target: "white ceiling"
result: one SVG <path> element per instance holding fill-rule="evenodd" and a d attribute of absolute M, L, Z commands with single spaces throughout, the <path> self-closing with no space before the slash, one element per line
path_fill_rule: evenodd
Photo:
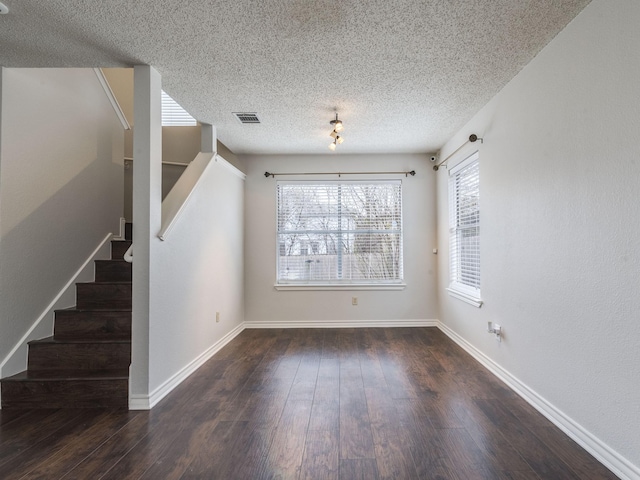
<path fill-rule="evenodd" d="M 216 125 L 219 139 L 235 153 L 328 153 L 330 122 L 336 109 L 345 125 L 344 141 L 337 153 L 435 152 L 587 5 L 590 0 L 191 0 L 187 1 L 163 0 L 2 0 L 11 12 L 0 16 L 0 65 L 7 67 L 78 67 L 152 65 L 162 74 L 163 88 L 198 120 Z M 240 125 L 231 112 L 257 112 L 261 125 Z"/>

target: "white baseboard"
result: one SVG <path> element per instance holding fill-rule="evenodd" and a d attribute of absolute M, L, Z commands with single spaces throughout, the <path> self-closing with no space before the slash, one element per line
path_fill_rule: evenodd
<path fill-rule="evenodd" d="M 135 394 L 129 396 L 129 410 L 150 410 L 151 408 L 149 401 L 149 395 L 141 395 Z"/>
<path fill-rule="evenodd" d="M 240 324 L 200 355 L 167 380 L 148 395 L 143 395 L 131 394 L 129 400 L 129 410 L 147 410 L 151 409 L 188 377 L 200 367 L 222 348 L 242 332 L 245 328 L 244 324 Z"/>
<path fill-rule="evenodd" d="M 119 224 L 119 233 L 116 237 L 116 235 L 113 236 L 112 240 L 125 240 L 125 230 L 126 220 L 124 217 L 120 217 Z"/>
<path fill-rule="evenodd" d="M 566 415 L 443 323 L 438 320 L 428 320 L 394 320 L 304 321 L 255 322 L 245 322 L 237 327 L 184 368 L 165 382 L 148 396 L 134 395 L 130 397 L 129 406 L 130 410 L 147 410 L 153 407 L 178 385 L 245 329 L 306 328 L 354 328 L 377 327 L 437 327 L 451 339 L 501 380 L 510 388 L 619 477 L 624 480 L 640 480 L 640 469 Z"/>
<path fill-rule="evenodd" d="M 442 322 L 438 322 L 438 328 L 457 344 L 500 379 L 509 387 L 599 461 L 623 480 L 640 480 L 640 469 L 592 434 L 510 373 L 463 338 Z"/>
<path fill-rule="evenodd" d="M 435 320 L 381 320 L 355 321 L 306 321 L 284 322 L 245 322 L 238 326 L 199 356 L 153 391 L 150 395 L 136 394 L 131 394 L 129 398 L 129 410 L 148 410 L 152 408 L 189 376 L 194 372 L 222 348 L 245 329 L 303 328 L 341 328 L 386 327 L 437 327 L 439 322 Z"/>
<path fill-rule="evenodd" d="M 0 363 L 0 378 L 8 377 L 26 369 L 27 365 L 28 341 L 52 335 L 55 310 L 67 308 L 75 304 L 75 284 L 85 278 L 93 277 L 93 261 L 100 257 L 108 242 L 113 237 L 110 232 L 105 237 L 57 294 L 22 337 L 14 346 Z"/>
<path fill-rule="evenodd" d="M 436 327 L 440 324 L 438 320 L 424 319 L 411 319 L 407 320 L 327 320 L 305 321 L 288 321 L 266 322 L 245 322 L 244 325 L 246 329 L 258 329 L 262 328 L 267 329 L 307 328 L 356 328 L 379 327 Z"/>

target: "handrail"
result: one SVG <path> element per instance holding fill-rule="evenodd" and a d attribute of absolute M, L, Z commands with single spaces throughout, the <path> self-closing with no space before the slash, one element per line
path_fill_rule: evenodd
<path fill-rule="evenodd" d="M 129 263 L 132 263 L 133 259 L 133 243 L 132 243 L 124 254 L 123 257 L 124 260 Z"/>
<path fill-rule="evenodd" d="M 93 68 L 94 71 L 110 102 L 124 129 L 127 130 L 131 130 L 131 127 L 125 116 L 123 111 L 114 94 L 101 68 Z"/>
<path fill-rule="evenodd" d="M 174 162 L 162 161 L 162 165 L 178 166 L 183 167 L 187 167 L 190 163 Z M 124 161 L 133 163 L 134 159 L 130 157 L 124 157 Z"/>
<path fill-rule="evenodd" d="M 161 228 L 157 236 L 160 240 L 164 241 L 176 222 L 202 177 L 205 171 L 210 164 L 212 159 L 216 156 L 215 152 L 204 153 L 200 152 L 196 157 L 186 168 L 173 187 L 167 195 L 162 203 L 162 215 Z"/>

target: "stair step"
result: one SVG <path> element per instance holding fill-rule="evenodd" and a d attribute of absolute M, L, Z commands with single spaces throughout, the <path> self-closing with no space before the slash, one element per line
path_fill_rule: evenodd
<path fill-rule="evenodd" d="M 100 340 L 90 339 L 86 340 L 76 339 L 61 340 L 53 337 L 29 342 L 28 369 L 31 373 L 47 370 L 64 370 L 87 371 L 123 369 L 128 369 L 131 359 L 131 342 L 127 340 Z"/>
<path fill-rule="evenodd" d="M 66 309 L 55 311 L 54 336 L 55 340 L 70 339 L 81 339 L 92 338 L 100 340 L 107 339 L 112 339 L 114 340 L 131 338 L 131 310 L 89 310 Z"/>
<path fill-rule="evenodd" d="M 132 286 L 130 282 L 93 282 L 89 283 L 80 283 L 76 284 L 76 290 L 77 294 L 76 305 L 77 309 L 84 310 L 131 309 L 132 303 Z"/>
<path fill-rule="evenodd" d="M 25 380 L 32 381 L 46 381 L 69 380 L 107 380 L 128 378 L 128 368 L 124 369 L 119 369 L 90 371 L 80 370 L 54 370 L 32 371 L 26 370 L 12 376 L 2 379 L 2 382 L 21 381 Z"/>
<path fill-rule="evenodd" d="M 2 380 L 2 408 L 90 408 L 115 407 L 126 408 L 128 404 L 128 369 L 122 369 L 91 373 L 73 371 L 61 371 L 37 372 L 41 375 L 32 372 L 26 371 Z"/>
<path fill-rule="evenodd" d="M 132 223 L 125 223 L 125 240 L 111 240 L 112 260 L 95 260 L 95 282 L 76 284 L 76 307 L 55 311 L 54 336 L 29 342 L 27 370 L 16 375 L 0 380 L 3 409 L 61 408 L 128 408 L 129 367 L 131 362 L 132 265 L 122 259 L 132 242 Z"/>
<path fill-rule="evenodd" d="M 95 282 L 132 282 L 132 264 L 122 260 L 95 260 Z"/>
<path fill-rule="evenodd" d="M 132 242 L 129 240 L 111 240 L 111 258 L 119 260 L 122 259 L 125 253 L 130 246 Z"/>

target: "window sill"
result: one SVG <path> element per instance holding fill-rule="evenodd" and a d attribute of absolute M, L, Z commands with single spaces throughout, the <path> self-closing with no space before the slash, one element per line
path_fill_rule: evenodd
<path fill-rule="evenodd" d="M 483 301 L 480 298 L 472 296 L 468 294 L 452 288 L 447 288 L 449 295 L 471 305 L 477 307 L 475 308 L 479 308 L 483 305 Z"/>
<path fill-rule="evenodd" d="M 277 291 L 302 291 L 306 290 L 327 291 L 342 291 L 375 290 L 385 290 L 392 291 L 403 290 L 406 286 L 406 284 L 294 284 L 275 284 L 274 286 Z"/>

